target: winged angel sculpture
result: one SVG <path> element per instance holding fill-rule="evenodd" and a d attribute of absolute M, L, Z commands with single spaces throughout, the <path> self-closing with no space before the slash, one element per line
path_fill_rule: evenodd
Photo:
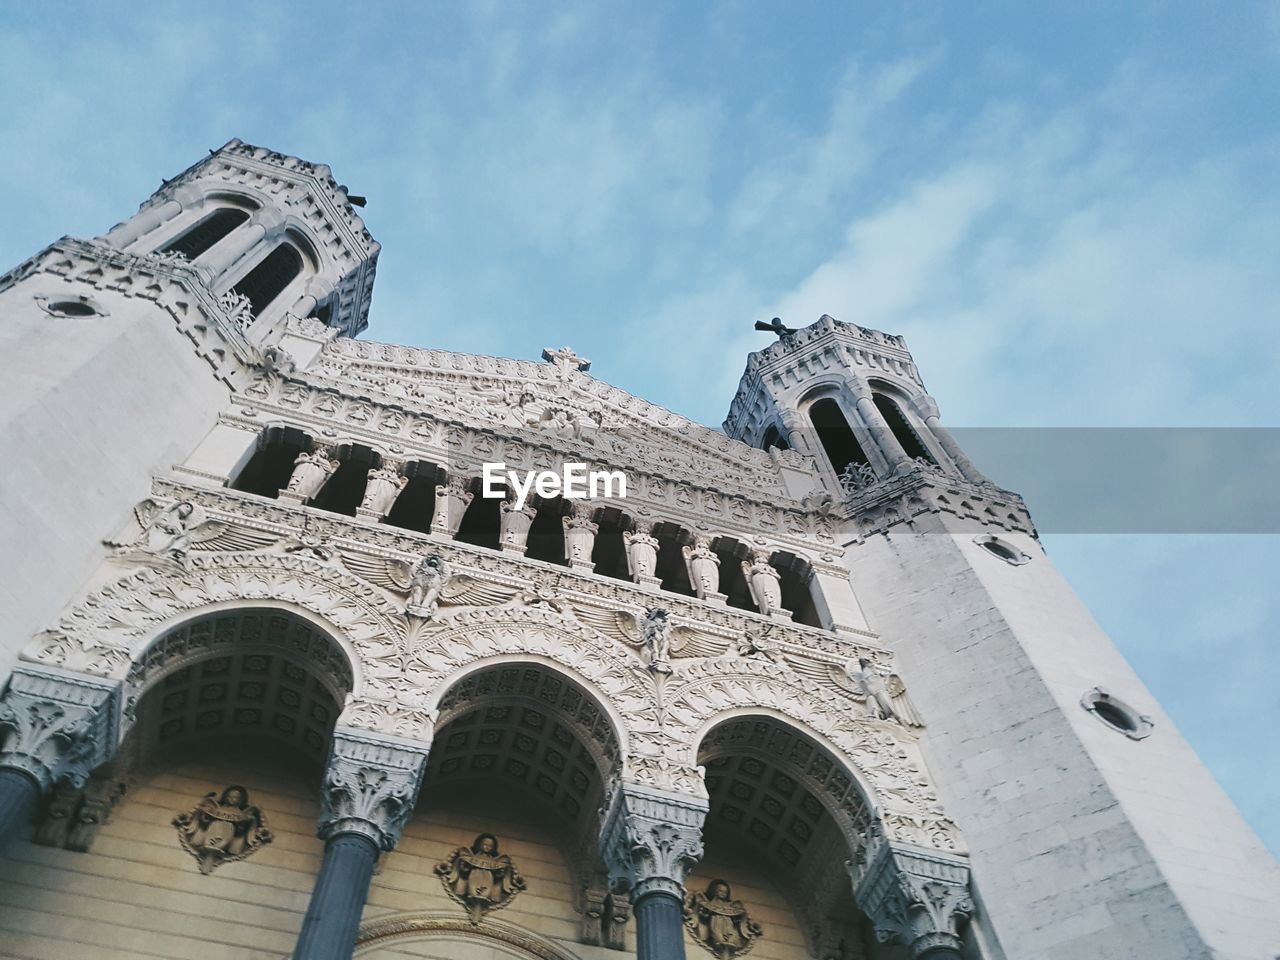
<path fill-rule="evenodd" d="M 114 550 L 116 557 L 142 563 L 184 565 L 190 551 L 255 551 L 280 539 L 273 534 L 234 526 L 228 523 L 210 519 L 203 508 L 191 501 L 183 500 L 167 506 L 148 498 L 134 508 L 134 521 L 122 540 L 107 540 L 103 543 Z"/>
<path fill-rule="evenodd" d="M 432 620 L 441 605 L 472 606 L 498 605 L 509 601 L 521 591 L 514 587 L 486 582 L 470 576 L 453 574 L 447 562 L 437 554 L 426 555 L 413 563 L 389 557 L 342 552 L 342 559 L 345 566 L 362 579 L 406 598 L 406 613 L 424 620 Z"/>
<path fill-rule="evenodd" d="M 880 671 L 867 658 L 859 658 L 857 665 L 850 664 L 843 666 L 823 661 L 817 661 L 788 656 L 785 662 L 804 678 L 822 684 L 833 685 L 864 707 L 866 716 L 872 719 L 892 721 L 908 727 L 923 727 L 923 722 L 907 694 L 904 682 L 897 674 L 887 674 Z"/>
<path fill-rule="evenodd" d="M 652 608 L 641 613 L 576 604 L 573 609 L 576 617 L 602 634 L 639 651 L 644 664 L 652 673 L 671 673 L 670 657 L 677 655 L 688 657 L 713 657 L 726 653 L 732 644 L 727 640 L 687 626 L 670 624 L 666 609 Z"/>

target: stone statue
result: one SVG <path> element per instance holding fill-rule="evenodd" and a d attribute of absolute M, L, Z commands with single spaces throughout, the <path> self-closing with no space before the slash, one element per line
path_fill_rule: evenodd
<path fill-rule="evenodd" d="M 628 571 L 634 582 L 642 582 L 656 579 L 656 571 L 659 541 L 651 535 L 650 529 L 647 525 L 642 527 L 638 526 L 636 530 L 624 532 L 623 537 L 626 548 Z"/>
<path fill-rule="evenodd" d="M 682 553 L 686 561 L 692 588 L 699 599 L 706 599 L 710 596 L 718 593 L 720 557 L 711 549 L 709 538 L 698 536 L 692 546 L 687 545 L 682 548 Z"/>
<path fill-rule="evenodd" d="M 448 564 L 438 555 L 432 554 L 422 558 L 412 570 L 409 580 L 409 589 L 406 612 L 429 619 L 433 616 L 437 608 L 441 592 L 450 579 L 451 574 Z"/>
<path fill-rule="evenodd" d="M 873 719 L 891 720 L 905 726 L 922 727 L 922 722 L 906 693 L 905 685 L 897 675 L 884 676 L 874 668 L 867 658 L 859 658 L 857 669 L 847 664 L 845 672 L 855 694 L 865 699 L 864 704 L 868 714 Z"/>
<path fill-rule="evenodd" d="M 526 885 L 509 856 L 500 853 L 497 838 L 492 834 L 485 833 L 477 836 L 470 847 L 459 847 L 445 860 L 436 865 L 434 871 L 441 879 L 449 895 L 465 907 L 473 924 L 478 924 L 486 912 L 506 906 Z"/>
<path fill-rule="evenodd" d="M 668 610 L 660 608 L 647 609 L 642 625 L 642 637 L 648 669 L 655 673 L 670 673 L 670 627 Z"/>
<path fill-rule="evenodd" d="M 401 475 L 397 469 L 391 466 L 383 466 L 382 468 L 369 470 L 361 508 L 385 517 L 391 510 L 397 498 L 408 482 L 408 478 Z"/>
<path fill-rule="evenodd" d="M 705 893 L 694 893 L 687 895 L 684 913 L 685 924 L 696 941 L 721 960 L 740 956 L 748 952 L 763 933 L 761 925 L 751 920 L 743 903 L 732 899 L 731 888 L 723 879 L 713 879 L 707 886 Z"/>
<path fill-rule="evenodd" d="M 325 483 L 337 470 L 340 465 L 338 460 L 329 458 L 325 452 L 318 450 L 311 453 L 301 452 L 296 459 L 292 474 L 285 489 L 306 502 L 317 496 Z"/>
<path fill-rule="evenodd" d="M 780 572 L 769 563 L 771 553 L 767 550 L 753 550 L 751 562 L 743 561 L 741 567 L 752 597 L 761 613 L 767 616 L 782 609 L 781 604 L 782 593 Z"/>
<path fill-rule="evenodd" d="M 536 509 L 527 504 L 523 507 L 518 508 L 513 500 L 508 499 L 500 503 L 500 546 L 502 550 L 524 554 L 526 549 L 529 531 L 536 516 Z"/>
<path fill-rule="evenodd" d="M 562 518 L 566 559 L 573 568 L 591 568 L 595 538 L 598 531 L 598 525 L 585 514 L 572 513 Z"/>
<path fill-rule="evenodd" d="M 257 807 L 250 804 L 247 790 L 238 784 L 225 787 L 220 797 L 212 790 L 188 813 L 179 814 L 172 822 L 177 829 L 181 847 L 197 859 L 201 874 L 208 874 L 223 863 L 243 859 L 273 839 L 265 817 Z"/>
<path fill-rule="evenodd" d="M 258 549 L 277 540 L 277 536 L 248 529 L 233 528 L 230 524 L 208 518 L 204 509 L 190 500 L 179 501 L 166 507 L 149 498 L 134 508 L 137 531 L 123 541 L 105 540 L 104 544 L 115 549 L 117 556 L 141 563 L 153 565 L 183 564 L 192 548 L 228 551 L 245 551 Z"/>

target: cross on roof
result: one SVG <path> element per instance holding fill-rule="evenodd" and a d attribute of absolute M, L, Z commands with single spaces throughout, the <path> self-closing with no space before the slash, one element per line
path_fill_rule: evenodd
<path fill-rule="evenodd" d="M 554 364 L 562 371 L 567 372 L 574 369 L 584 372 L 590 368 L 591 360 L 578 356 L 571 347 L 566 346 L 559 349 L 545 348 L 542 352 L 543 359 Z"/>

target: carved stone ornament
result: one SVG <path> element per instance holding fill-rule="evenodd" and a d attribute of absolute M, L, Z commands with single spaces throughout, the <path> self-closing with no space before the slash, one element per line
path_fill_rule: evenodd
<path fill-rule="evenodd" d="M 478 924 L 487 912 L 507 906 L 518 893 L 526 889 L 526 884 L 509 856 L 500 852 L 498 840 L 493 834 L 485 833 L 477 836 L 471 845 L 456 848 L 448 858 L 436 865 L 434 871 L 440 878 L 449 895 L 465 907 L 473 924 Z"/>
<path fill-rule="evenodd" d="M 345 832 L 369 837 L 383 852 L 393 849 L 411 816 L 426 765 L 427 745 L 399 741 L 393 742 L 359 731 L 339 729 L 334 732 L 330 757 L 326 768 L 318 833 L 324 840 Z"/>
<path fill-rule="evenodd" d="M 311 453 L 304 452 L 299 454 L 295 461 L 295 466 L 285 489 L 289 493 L 305 502 L 317 497 L 327 480 L 339 469 L 340 461 L 329 457 L 326 451 L 318 450 Z"/>
<path fill-rule="evenodd" d="M 181 500 L 166 506 L 148 498 L 135 507 L 133 521 L 123 539 L 103 541 L 121 560 L 164 568 L 184 564 L 191 550 L 222 551 L 253 550 L 275 541 L 277 537 L 261 532 L 236 528 L 227 523 L 209 519 L 203 508 L 189 500 Z"/>
<path fill-rule="evenodd" d="M 177 831 L 181 846 L 197 860 L 200 872 L 207 875 L 222 864 L 246 858 L 273 839 L 265 816 L 258 807 L 250 804 L 248 791 L 240 785 L 229 785 L 221 793 L 210 791 L 188 812 L 177 815 L 172 822 Z"/>
<path fill-rule="evenodd" d="M 959 952 L 963 948 L 960 936 L 975 909 L 968 889 L 969 873 L 967 860 L 924 852 L 881 839 L 864 865 L 850 865 L 855 881 L 854 897 L 857 903 L 872 921 L 878 940 L 906 945 L 913 960 L 941 947 Z"/>
<path fill-rule="evenodd" d="M 630 891 L 633 900 L 652 892 L 665 892 L 684 902 L 684 882 L 691 869 L 700 861 L 703 854 L 702 829 L 709 803 L 704 797 L 672 793 L 628 783 L 615 785 L 600 837 L 600 853 L 608 868 L 611 888 L 619 892 Z"/>
<path fill-rule="evenodd" d="M 704 892 L 689 893 L 686 898 L 684 912 L 685 924 L 697 942 L 720 960 L 725 960 L 746 954 L 763 934 L 763 926 L 751 920 L 743 903 L 733 899 L 730 885 L 722 879 L 712 879 Z"/>
<path fill-rule="evenodd" d="M 44 792 L 59 782 L 82 788 L 93 768 L 106 760 L 114 749 L 116 733 L 115 713 L 118 683 L 24 666 L 14 670 L 8 689 L 0 703 L 0 766 L 21 770 L 34 778 Z"/>

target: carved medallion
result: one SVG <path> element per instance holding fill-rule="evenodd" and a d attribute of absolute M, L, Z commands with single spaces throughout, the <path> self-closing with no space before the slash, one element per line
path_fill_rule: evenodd
<path fill-rule="evenodd" d="M 509 856 L 500 853 L 497 838 L 488 833 L 477 836 L 470 847 L 459 847 L 445 860 L 436 865 L 435 870 L 450 896 L 465 907 L 473 924 L 478 924 L 486 913 L 506 906 L 527 886 Z"/>
<path fill-rule="evenodd" d="M 687 895 L 684 913 L 685 924 L 696 941 L 720 960 L 745 955 L 764 934 L 761 925 L 751 920 L 743 903 L 732 898 L 730 885 L 722 879 L 713 879 L 707 886 L 705 893 L 692 893 Z"/>
<path fill-rule="evenodd" d="M 209 874 L 222 863 L 244 859 L 273 839 L 263 813 L 249 802 L 248 790 L 238 785 L 230 785 L 223 790 L 220 797 L 215 790 L 207 793 L 191 811 L 174 817 L 173 824 L 177 829 L 181 846 L 196 859 L 202 874 Z"/>

